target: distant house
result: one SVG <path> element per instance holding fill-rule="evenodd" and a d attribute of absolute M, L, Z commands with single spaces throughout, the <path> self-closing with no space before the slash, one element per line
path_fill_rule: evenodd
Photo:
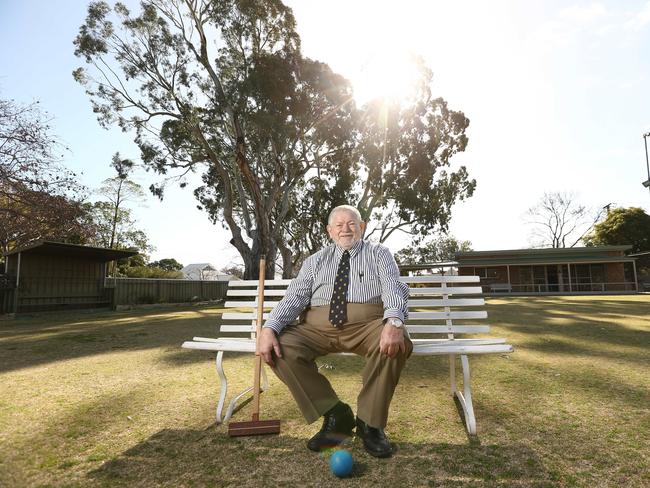
<path fill-rule="evenodd" d="M 215 267 L 209 263 L 195 263 L 185 266 L 181 271 L 185 279 L 191 280 L 212 281 L 228 281 L 236 279 L 239 279 L 232 275 L 219 273 Z"/>
<path fill-rule="evenodd" d="M 632 246 L 603 246 L 597 247 L 551 248 L 460 252 L 455 255 L 459 275 L 477 275 L 481 277 L 481 284 L 485 293 L 559 294 L 588 293 L 633 293 L 638 291 L 635 258 L 625 254 Z"/>

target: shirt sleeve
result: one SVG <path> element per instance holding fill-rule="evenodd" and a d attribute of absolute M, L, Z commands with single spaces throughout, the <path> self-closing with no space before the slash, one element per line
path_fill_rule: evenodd
<path fill-rule="evenodd" d="M 278 304 L 271 312 L 263 327 L 272 329 L 278 334 L 290 323 L 295 320 L 306 307 L 310 305 L 314 280 L 312 266 L 312 258 L 308 258 L 303 264 L 297 277 L 290 283 L 284 296 Z"/>
<path fill-rule="evenodd" d="M 398 318 L 404 322 L 408 317 L 408 306 L 409 290 L 407 284 L 399 281 L 399 270 L 395 260 L 389 249 L 379 245 L 377 255 L 378 271 L 380 276 L 382 301 L 384 306 L 384 320 L 392 317 Z"/>

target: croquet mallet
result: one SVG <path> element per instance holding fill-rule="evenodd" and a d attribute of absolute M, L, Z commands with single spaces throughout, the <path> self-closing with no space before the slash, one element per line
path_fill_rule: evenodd
<path fill-rule="evenodd" d="M 229 437 L 271 434 L 280 434 L 280 420 L 259 420 L 260 408 L 260 380 L 262 364 L 262 360 L 259 349 L 260 336 L 262 328 L 263 317 L 264 299 L 265 267 L 266 267 L 265 256 L 260 258 L 258 290 L 256 327 L 256 347 L 254 365 L 253 408 L 252 420 L 248 422 L 230 422 L 228 430 Z"/>

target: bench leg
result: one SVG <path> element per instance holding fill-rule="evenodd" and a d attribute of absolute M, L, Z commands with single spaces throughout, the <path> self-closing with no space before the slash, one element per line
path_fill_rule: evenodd
<path fill-rule="evenodd" d="M 226 397 L 228 388 L 227 379 L 223 367 L 222 363 L 223 359 L 223 351 L 218 351 L 216 358 L 216 366 L 219 377 L 220 383 L 220 391 L 219 400 L 217 405 L 216 416 L 216 424 L 222 423 L 222 412 Z"/>
<path fill-rule="evenodd" d="M 462 393 L 458 390 L 456 382 L 455 361 L 455 355 L 450 355 L 450 372 L 451 388 L 452 394 L 457 397 L 463 409 L 467 431 L 471 435 L 476 435 L 476 421 L 474 413 L 471 389 L 471 382 L 469 362 L 467 355 L 460 355 L 461 364 L 463 372 L 463 391 Z"/>
<path fill-rule="evenodd" d="M 216 359 L 216 366 L 220 382 L 220 393 L 216 413 L 216 423 L 219 424 L 228 422 L 236 409 L 241 398 L 254 390 L 252 386 L 244 390 L 238 394 L 230 401 L 224 417 L 222 419 L 223 407 L 224 407 L 227 394 L 228 384 L 224 369 L 223 368 L 223 351 L 218 351 Z M 265 368 L 262 368 L 261 373 L 262 374 L 261 391 L 266 391 L 269 386 L 268 378 L 265 371 Z"/>

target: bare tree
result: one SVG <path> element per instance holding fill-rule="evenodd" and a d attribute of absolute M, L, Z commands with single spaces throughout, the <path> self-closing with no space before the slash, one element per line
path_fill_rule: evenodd
<path fill-rule="evenodd" d="M 534 206 L 528 209 L 526 216 L 526 222 L 533 226 L 530 236 L 534 246 L 538 247 L 549 246 L 553 248 L 560 248 L 575 247 L 585 237 L 602 215 L 604 208 L 597 212 L 586 206 L 578 203 L 574 193 L 560 192 L 545 192 L 540 201 Z"/>
<path fill-rule="evenodd" d="M 40 109 L 37 101 L 28 105 L 21 105 L 11 100 L 0 100 L 0 196 L 2 200 L 0 208 L 9 213 L 15 214 L 23 209 L 28 209 L 35 203 L 27 197 L 44 193 L 51 195 L 80 194 L 82 189 L 76 182 L 76 175 L 65 168 L 61 163 L 62 157 L 58 152 L 65 149 L 51 132 L 49 124 L 51 117 Z"/>
<path fill-rule="evenodd" d="M 82 205 L 86 190 L 77 182 L 76 175 L 63 166 L 61 153 L 65 148 L 52 133 L 50 126 L 51 117 L 39 108 L 38 101 L 24 106 L 12 100 L 0 100 L 0 251 L 5 252 L 38 239 L 64 240 L 79 243 L 91 238 L 94 233 L 94 227 Z"/>

